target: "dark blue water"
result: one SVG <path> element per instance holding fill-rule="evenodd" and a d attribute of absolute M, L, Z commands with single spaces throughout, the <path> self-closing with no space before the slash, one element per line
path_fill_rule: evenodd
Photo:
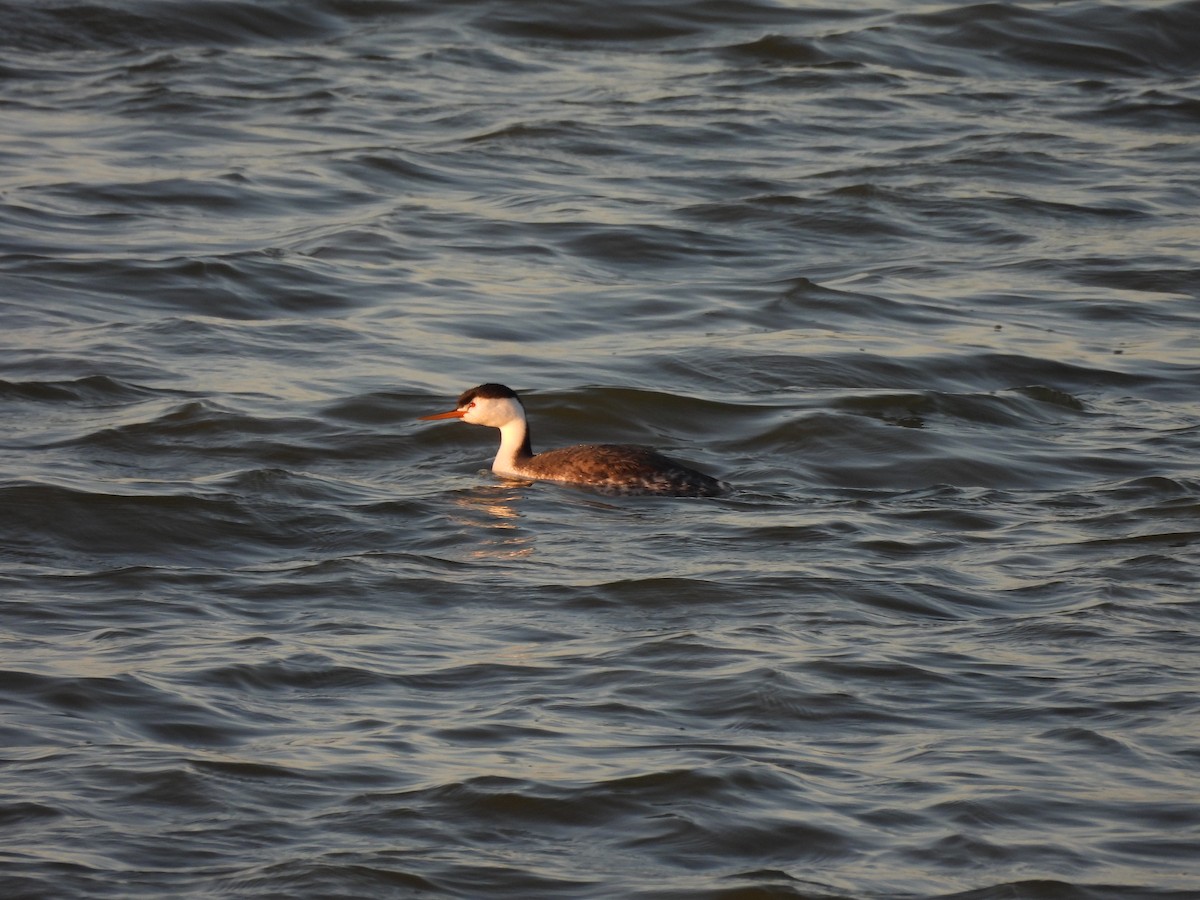
<path fill-rule="evenodd" d="M 1200 897 L 1200 401 L 1200 2 L 828 5 L 746 2 L 101 2 L 0 3 L 0 895 L 6 898 L 321 897 L 1100 900 Z M 501 482 L 489 473 L 495 431 L 415 420 L 484 380 L 522 391 L 540 449 L 589 440 L 647 443 L 734 484 L 716 499 L 609 497 L 560 486 Z"/>

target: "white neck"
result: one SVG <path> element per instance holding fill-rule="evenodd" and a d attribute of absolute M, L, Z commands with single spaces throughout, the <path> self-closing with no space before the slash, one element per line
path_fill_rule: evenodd
<path fill-rule="evenodd" d="M 516 475 L 523 464 L 532 458 L 526 414 L 519 400 L 514 397 L 486 397 L 477 397 L 461 409 L 463 422 L 497 428 L 500 432 L 500 445 L 492 466 L 492 471 L 502 475 Z"/>
<path fill-rule="evenodd" d="M 514 419 L 499 427 L 500 435 L 500 446 L 492 465 L 492 471 L 500 475 L 509 474 L 516 474 L 520 463 L 529 459 L 530 455 L 526 447 L 528 431 L 527 422 L 522 418 Z"/>

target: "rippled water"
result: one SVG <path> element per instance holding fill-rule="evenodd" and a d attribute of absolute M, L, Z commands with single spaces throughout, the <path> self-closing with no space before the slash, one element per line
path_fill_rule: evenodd
<path fill-rule="evenodd" d="M 0 891 L 5 897 L 918 898 L 1192 898 L 1200 886 L 1200 613 L 1196 593 L 1200 507 L 1200 3 L 674 3 L 103 0 L 96 5 L 0 3 L 0 399 L 5 427 L 0 446 Z M 504 484 L 488 473 L 494 431 L 414 420 L 484 380 L 523 391 L 540 448 L 600 439 L 651 444 L 735 484 L 724 499 L 611 498 L 549 484 Z"/>

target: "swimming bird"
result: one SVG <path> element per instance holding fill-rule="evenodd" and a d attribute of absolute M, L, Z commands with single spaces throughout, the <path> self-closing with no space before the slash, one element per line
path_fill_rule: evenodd
<path fill-rule="evenodd" d="M 488 383 L 467 390 L 458 399 L 456 408 L 446 412 L 419 417 L 423 420 L 458 419 L 467 423 L 493 427 L 500 430 L 500 445 L 491 470 L 502 477 L 524 480 L 546 480 L 594 488 L 606 493 L 627 494 L 633 493 L 678 496 L 715 496 L 729 491 L 728 485 L 643 446 L 610 444 L 580 445 L 535 454 L 532 449 L 529 424 L 524 407 L 517 393 L 504 385 Z"/>

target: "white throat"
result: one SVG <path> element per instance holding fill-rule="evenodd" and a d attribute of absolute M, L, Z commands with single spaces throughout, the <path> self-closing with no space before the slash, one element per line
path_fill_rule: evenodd
<path fill-rule="evenodd" d="M 516 475 L 518 470 L 519 462 L 524 455 L 523 451 L 527 435 L 527 424 L 524 418 L 511 420 L 499 427 L 500 435 L 500 445 L 492 465 L 492 471 L 500 475 Z"/>
<path fill-rule="evenodd" d="M 502 475 L 517 475 L 522 463 L 532 456 L 528 441 L 528 426 L 524 408 L 516 398 L 475 398 L 462 418 L 467 423 L 497 428 L 500 432 L 500 446 L 492 465 L 492 471 Z"/>

